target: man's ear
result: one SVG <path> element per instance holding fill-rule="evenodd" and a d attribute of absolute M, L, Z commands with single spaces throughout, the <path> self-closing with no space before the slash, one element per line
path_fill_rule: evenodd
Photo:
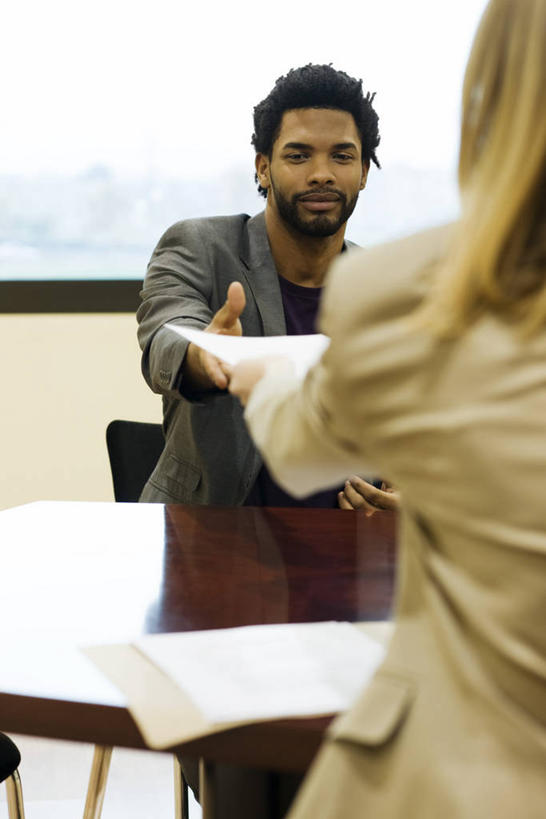
<path fill-rule="evenodd" d="M 360 187 L 360 190 L 362 190 L 366 187 L 367 178 L 370 166 L 370 160 L 364 160 L 362 164 L 362 175 Z"/>
<path fill-rule="evenodd" d="M 265 155 L 257 152 L 255 160 L 255 167 L 258 180 L 261 187 L 267 190 L 270 186 L 269 165 L 269 158 Z"/>

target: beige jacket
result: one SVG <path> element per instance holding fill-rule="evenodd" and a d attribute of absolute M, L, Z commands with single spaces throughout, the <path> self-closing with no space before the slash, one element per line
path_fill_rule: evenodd
<path fill-rule="evenodd" d="M 436 343 L 424 332 L 411 329 L 407 317 L 424 295 L 435 261 L 443 255 L 449 229 L 441 227 L 371 251 L 353 251 L 333 268 L 324 302 L 321 330 L 332 338 L 331 346 L 299 390 L 293 378 L 272 371 L 257 384 L 245 413 L 251 432 L 277 480 L 293 493 L 306 494 L 369 468 L 390 479 L 403 495 L 395 633 L 385 663 L 353 708 L 336 721 L 296 803 L 291 819 L 543 819 L 546 812 L 546 333 L 522 343 L 501 320 L 485 316 L 457 342 Z"/>

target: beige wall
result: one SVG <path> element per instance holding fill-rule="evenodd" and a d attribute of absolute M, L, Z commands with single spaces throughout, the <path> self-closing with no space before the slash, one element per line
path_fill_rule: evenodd
<path fill-rule="evenodd" d="M 105 426 L 113 418 L 153 421 L 161 421 L 161 399 L 149 390 L 140 373 L 140 353 L 136 339 L 136 323 L 133 314 L 0 315 L 0 335 L 2 391 L 1 405 L 0 448 L 2 467 L 0 475 L 0 509 L 37 500 L 114 500 L 105 442 Z"/>

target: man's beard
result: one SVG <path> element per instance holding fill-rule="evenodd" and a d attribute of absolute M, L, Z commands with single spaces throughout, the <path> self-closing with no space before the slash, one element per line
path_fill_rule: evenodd
<path fill-rule="evenodd" d="M 271 186 L 280 216 L 286 224 L 304 235 L 314 237 L 327 237 L 335 234 L 347 221 L 353 212 L 358 200 L 359 192 L 348 201 L 347 196 L 337 189 L 310 190 L 303 193 L 294 195 L 291 199 L 287 199 L 274 184 L 271 178 Z M 341 206 L 338 216 L 333 216 L 328 213 L 310 213 L 307 219 L 301 217 L 298 208 L 298 199 L 311 194 L 330 194 L 335 193 L 339 198 Z"/>

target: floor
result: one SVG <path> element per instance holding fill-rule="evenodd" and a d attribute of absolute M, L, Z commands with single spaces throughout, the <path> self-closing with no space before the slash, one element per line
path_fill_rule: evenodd
<path fill-rule="evenodd" d="M 26 819 L 81 819 L 94 746 L 77 743 L 55 741 L 10 734 L 21 752 L 22 760 L 19 770 L 22 782 Z M 174 819 L 173 759 L 171 755 L 115 748 L 113 752 L 101 819 Z M 6 788 L 0 784 L 0 819 L 7 819 Z M 201 819 L 201 810 L 190 794 L 190 819 Z"/>

